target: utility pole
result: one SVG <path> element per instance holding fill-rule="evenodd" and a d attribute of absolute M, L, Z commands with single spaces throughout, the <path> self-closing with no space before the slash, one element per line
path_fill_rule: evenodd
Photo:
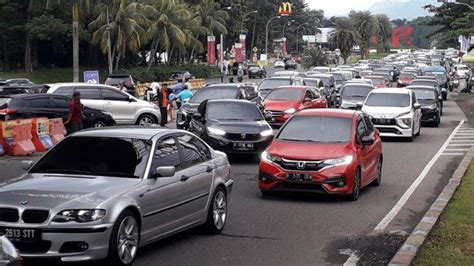
<path fill-rule="evenodd" d="M 268 34 L 270 22 L 275 19 L 279 19 L 282 17 L 280 16 L 276 16 L 271 18 L 270 18 L 267 23 L 266 26 L 266 34 L 265 49 L 265 53 L 267 56 L 268 59 Z"/>

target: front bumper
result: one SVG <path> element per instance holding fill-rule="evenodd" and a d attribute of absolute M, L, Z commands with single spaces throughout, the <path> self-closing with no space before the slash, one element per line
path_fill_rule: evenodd
<path fill-rule="evenodd" d="M 12 242 L 19 251 L 22 257 L 27 258 L 54 258 L 59 259 L 64 262 L 76 262 L 94 260 L 98 260 L 106 258 L 109 248 L 109 242 L 113 226 L 113 224 L 103 224 L 85 227 L 83 226 L 70 226 L 66 227 L 46 226 L 23 225 L 0 224 L 0 227 L 5 226 L 11 228 L 22 228 L 35 229 L 41 232 L 41 239 L 35 242 Z M 75 242 L 85 243 L 88 247 L 82 251 L 76 251 L 66 248 L 70 244 Z"/>
<path fill-rule="evenodd" d="M 435 109 L 423 109 L 422 107 L 422 113 L 421 122 L 423 123 L 427 123 L 436 122 L 439 118 L 439 110 Z"/>
<path fill-rule="evenodd" d="M 262 160 L 260 163 L 258 179 L 258 188 L 263 191 L 288 192 L 297 192 L 321 194 L 337 194 L 346 195 L 352 193 L 353 183 L 353 179 L 357 166 L 354 164 L 342 166 L 337 166 L 319 170 L 320 171 L 309 171 L 287 170 L 278 165 Z M 296 181 L 288 180 L 288 173 L 307 174 L 311 175 L 312 179 L 311 181 Z M 343 181 L 343 184 L 338 184 Z"/>
<path fill-rule="evenodd" d="M 268 147 L 271 142 L 273 137 L 271 136 L 257 140 L 252 141 L 246 140 L 238 141 L 240 140 L 230 140 L 223 137 L 219 137 L 208 137 L 206 141 L 209 145 L 215 149 L 223 152 L 229 154 L 246 154 L 250 153 L 257 154 L 262 152 Z M 253 145 L 253 149 L 241 150 L 234 148 L 234 143 L 242 145 Z"/>
<path fill-rule="evenodd" d="M 402 138 L 408 137 L 412 137 L 413 133 L 411 128 L 406 129 L 401 127 L 397 125 L 374 125 L 379 131 L 381 137 L 404 137 Z"/>

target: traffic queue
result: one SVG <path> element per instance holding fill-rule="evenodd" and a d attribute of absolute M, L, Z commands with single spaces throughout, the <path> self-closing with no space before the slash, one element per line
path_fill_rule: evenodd
<path fill-rule="evenodd" d="M 265 196 L 283 193 L 336 194 L 353 201 L 358 200 L 361 190 L 367 186 L 379 186 L 382 181 L 384 159 L 382 137 L 403 138 L 411 142 L 422 133 L 422 125 L 438 127 L 442 121 L 443 105 L 459 78 L 472 79 L 472 73 L 456 73 L 463 65 L 454 65 L 447 51 L 418 51 L 393 54 L 382 60 L 365 60 L 352 65 L 316 67 L 306 72 L 280 71 L 258 83 L 228 83 L 210 84 L 196 91 L 190 99 L 183 101 L 176 115 L 176 129 L 152 126 L 164 121 L 163 102 L 170 100 L 161 93 L 160 106 L 140 99 L 111 86 L 74 83 L 52 84 L 43 88 L 40 94 L 0 95 L 0 115 L 17 118 L 36 111 L 31 111 L 36 101 L 53 109 L 65 103 L 67 98 L 80 91 L 82 103 L 96 119 L 89 122 L 93 127 L 115 125 L 136 125 L 82 130 L 69 136 L 55 146 L 36 162 L 24 161 L 25 176 L 0 185 L 0 225 L 2 233 L 14 243 L 22 256 L 36 258 L 60 258 L 64 263 L 106 259 L 114 265 L 132 265 L 140 247 L 184 230 L 198 226 L 210 234 L 221 234 L 227 221 L 228 204 L 234 184 L 229 157 L 240 155 L 259 162 L 256 187 Z"/>

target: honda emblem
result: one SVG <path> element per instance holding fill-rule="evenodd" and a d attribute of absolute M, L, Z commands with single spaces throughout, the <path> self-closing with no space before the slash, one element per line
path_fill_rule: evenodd
<path fill-rule="evenodd" d="M 305 164 L 305 162 L 297 162 L 296 165 L 297 169 L 301 170 L 305 169 L 306 162 Z"/>

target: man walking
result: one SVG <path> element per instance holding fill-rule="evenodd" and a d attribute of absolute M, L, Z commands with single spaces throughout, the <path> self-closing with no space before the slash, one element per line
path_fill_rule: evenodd
<path fill-rule="evenodd" d="M 79 92 L 74 92 L 73 94 L 73 98 L 70 102 L 69 105 L 69 115 L 67 120 L 65 124 L 68 128 L 68 133 L 71 134 L 75 132 L 79 131 L 83 129 L 83 121 L 84 117 L 83 112 L 83 106 L 81 102 L 81 97 Z"/>
<path fill-rule="evenodd" d="M 163 84 L 158 95 L 158 105 L 160 109 L 161 115 L 161 121 L 160 125 L 163 127 L 164 126 L 168 123 L 168 120 L 167 109 L 169 102 L 168 98 L 169 92 L 168 88 L 166 84 Z"/>

